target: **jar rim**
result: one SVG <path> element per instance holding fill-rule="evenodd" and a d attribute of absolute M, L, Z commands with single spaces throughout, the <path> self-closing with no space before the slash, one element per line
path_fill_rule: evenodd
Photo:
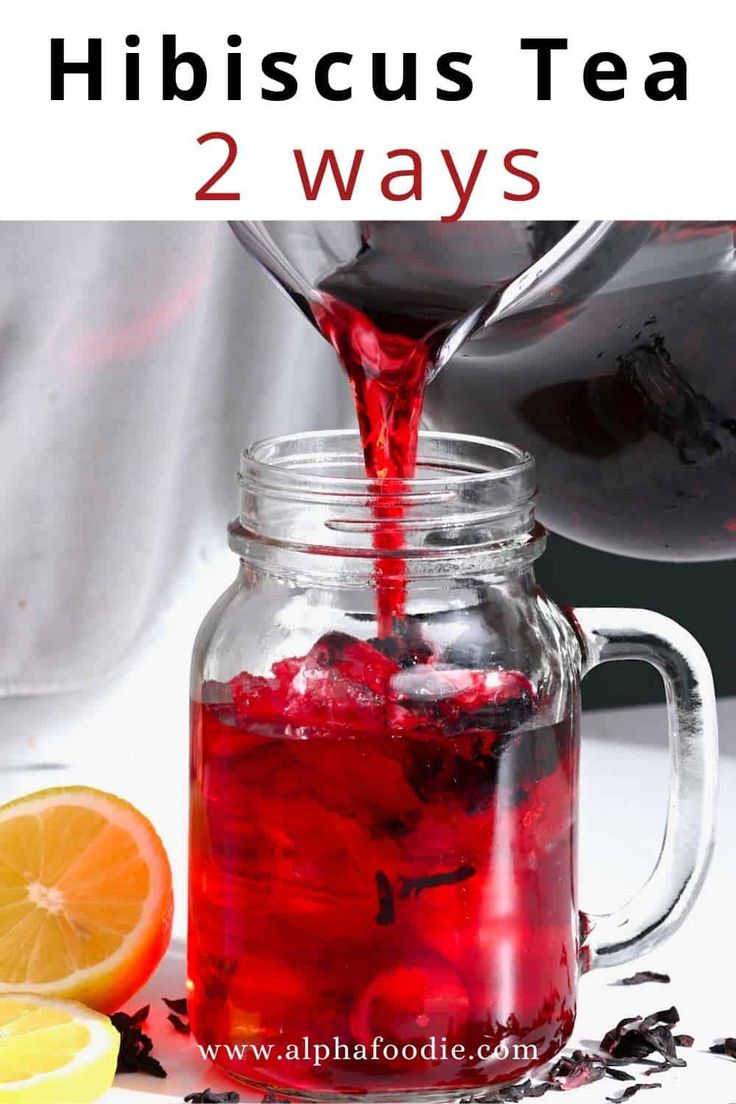
<path fill-rule="evenodd" d="M 518 446 L 477 436 L 449 433 L 420 432 L 416 479 L 373 479 L 365 477 L 362 447 L 358 431 L 332 429 L 264 439 L 242 453 L 239 475 L 241 498 L 239 514 L 229 528 L 232 549 L 253 559 L 275 549 L 315 562 L 321 557 L 386 561 L 393 558 L 413 562 L 415 572 L 426 570 L 420 564 L 452 563 L 458 570 L 483 563 L 522 563 L 534 559 L 543 549 L 542 529 L 534 520 L 536 489 L 534 457 Z"/>
<path fill-rule="evenodd" d="M 448 432 L 420 432 L 417 466 L 422 475 L 408 479 L 393 477 L 378 480 L 367 477 L 362 470 L 362 450 L 357 430 L 312 431 L 261 438 L 242 451 L 238 477 L 241 484 L 274 486 L 274 481 L 283 483 L 283 490 L 321 492 L 332 495 L 341 493 L 375 497 L 400 495 L 402 499 L 450 487 L 457 490 L 475 483 L 518 480 L 521 499 L 533 497 L 536 491 L 534 479 L 535 461 L 528 451 L 511 443 L 481 436 Z M 311 464 L 315 466 L 328 460 L 336 463 L 349 461 L 361 466 L 360 474 L 327 474 L 304 470 Z"/>

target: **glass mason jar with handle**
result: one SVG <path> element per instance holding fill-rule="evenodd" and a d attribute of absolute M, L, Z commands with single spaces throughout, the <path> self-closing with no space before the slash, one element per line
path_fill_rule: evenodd
<path fill-rule="evenodd" d="M 535 584 L 533 562 L 544 551 L 544 532 L 534 519 L 534 464 L 531 456 L 507 444 L 451 434 L 424 435 L 415 480 L 366 482 L 357 434 L 335 431 L 265 440 L 244 453 L 240 470 L 241 510 L 230 528 L 230 544 L 241 560 L 237 579 L 206 616 L 195 645 L 192 680 L 190 907 L 188 962 L 191 1020 L 199 1044 L 219 1046 L 218 1062 L 250 1085 L 317 1099 L 444 1101 L 515 1081 L 562 1048 L 574 1025 L 578 976 L 592 967 L 625 962 L 655 945 L 682 922 L 702 885 L 710 856 L 717 757 L 715 700 L 711 673 L 702 649 L 682 627 L 651 611 L 601 608 L 561 611 Z M 633 900 L 607 917 L 577 911 L 576 838 L 580 679 L 599 662 L 635 658 L 654 664 L 663 676 L 668 700 L 672 785 L 663 849 L 650 879 Z M 376 588 L 395 592 L 397 616 L 377 623 Z"/>

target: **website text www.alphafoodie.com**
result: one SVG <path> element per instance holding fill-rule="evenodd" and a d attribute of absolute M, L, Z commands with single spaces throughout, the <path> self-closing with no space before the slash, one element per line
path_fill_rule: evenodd
<path fill-rule="evenodd" d="M 285 1043 L 279 1046 L 272 1043 L 215 1043 L 197 1046 L 203 1061 L 215 1061 L 226 1056 L 229 1061 L 250 1059 L 263 1062 L 278 1061 L 308 1063 L 317 1069 L 324 1063 L 337 1061 L 410 1062 L 414 1060 L 433 1061 L 506 1061 L 510 1059 L 522 1062 L 536 1061 L 538 1057 L 536 1044 L 482 1042 L 472 1050 L 460 1043 L 453 1043 L 445 1036 L 432 1036 L 421 1045 L 409 1042 L 401 1044 L 392 1042 L 379 1035 L 373 1037 L 368 1043 L 346 1042 L 335 1036 L 328 1042 L 315 1042 L 305 1035 L 297 1042 Z"/>

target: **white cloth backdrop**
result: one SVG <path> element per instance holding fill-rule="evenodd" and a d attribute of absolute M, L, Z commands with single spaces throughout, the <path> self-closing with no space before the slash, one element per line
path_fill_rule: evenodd
<path fill-rule="evenodd" d="M 0 518 L 0 607 L 2 614 L 0 697 L 47 694 L 114 678 L 145 645 L 151 630 L 172 602 L 196 582 L 206 592 L 208 573 L 226 545 L 226 523 L 236 508 L 235 472 L 240 449 L 258 435 L 350 425 L 350 401 L 331 350 L 261 273 L 222 223 L 0 223 Z M 209 597 L 214 600 L 221 579 L 213 576 Z"/>

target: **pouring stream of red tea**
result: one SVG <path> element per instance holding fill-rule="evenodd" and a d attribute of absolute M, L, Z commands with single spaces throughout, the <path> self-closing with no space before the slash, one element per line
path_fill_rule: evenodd
<path fill-rule="evenodd" d="M 347 374 L 353 393 L 367 476 L 380 482 L 388 479 L 407 480 L 415 476 L 419 431 L 425 389 L 436 367 L 437 356 L 451 324 L 399 315 L 372 317 L 357 307 L 324 293 L 313 308 L 315 319 L 321 331 L 334 347 Z M 396 620 L 403 616 L 406 593 L 406 563 L 394 554 L 377 559 L 375 571 L 378 636 L 385 637 L 391 634 Z M 403 545 L 401 491 L 398 485 L 399 498 L 374 507 L 377 523 L 374 542 L 377 551 L 396 552 Z"/>

